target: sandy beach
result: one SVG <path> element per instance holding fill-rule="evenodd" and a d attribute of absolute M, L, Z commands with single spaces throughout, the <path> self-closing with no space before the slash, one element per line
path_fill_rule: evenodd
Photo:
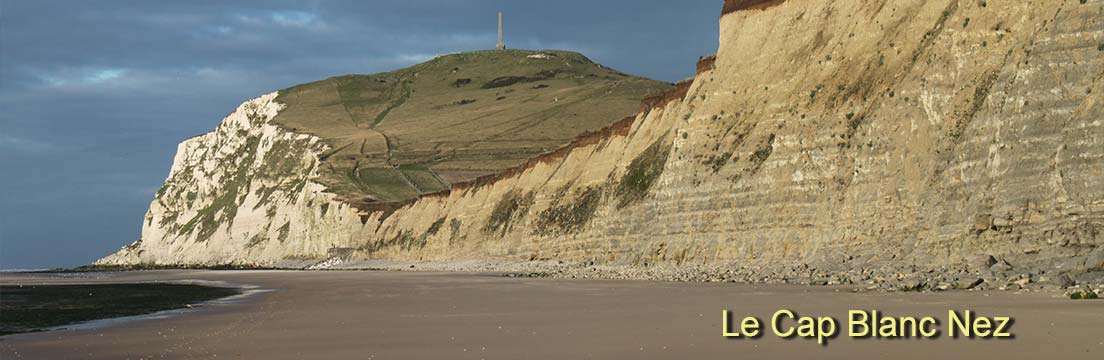
<path fill-rule="evenodd" d="M 455 273 L 354 271 L 146 271 L 90 274 L 4 274 L 0 284 L 18 284 L 186 281 L 252 285 L 272 291 L 257 293 L 241 300 L 201 306 L 163 318 L 113 322 L 103 326 L 15 335 L 0 338 L 0 359 L 185 359 L 204 358 L 259 359 L 520 359 L 796 358 L 801 357 L 830 358 L 929 359 L 934 357 L 1019 359 L 1069 357 L 1096 358 L 1104 354 L 1104 301 L 1071 301 L 1050 293 L 976 292 L 904 293 L 852 293 L 844 288 L 771 285 L 509 278 L 489 274 Z M 878 310 L 888 315 L 945 317 L 949 309 L 971 310 L 984 315 L 1014 316 L 1013 339 L 980 339 L 940 337 L 933 339 L 853 339 L 843 334 L 822 347 L 814 340 L 778 338 L 770 334 L 754 340 L 723 338 L 720 311 L 728 308 L 736 318 L 751 315 L 765 318 L 783 308 L 808 316 L 833 316 L 844 320 L 851 309 Z"/>

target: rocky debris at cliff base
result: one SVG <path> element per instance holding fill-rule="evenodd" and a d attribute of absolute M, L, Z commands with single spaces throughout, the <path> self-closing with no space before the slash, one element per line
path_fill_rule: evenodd
<path fill-rule="evenodd" d="M 505 277 L 522 278 L 600 279 L 688 282 L 722 282 L 752 284 L 783 284 L 817 286 L 839 286 L 850 291 L 901 292 L 968 291 L 1014 291 L 1037 292 L 1084 291 L 1097 295 L 1104 293 L 1104 272 L 1091 272 L 1073 276 L 1064 272 L 1051 272 L 1036 269 L 1019 273 L 1013 271 L 969 270 L 969 266 L 944 266 L 927 269 L 914 266 L 855 266 L 843 270 L 831 271 L 803 264 L 774 268 L 713 265 L 699 266 L 659 265 L 645 266 L 596 264 L 592 261 L 568 262 L 549 260 L 540 261 L 502 262 L 474 260 L 461 260 L 422 262 L 389 260 L 347 260 L 335 263 L 329 259 L 325 261 L 327 270 L 435 271 L 501 273 Z"/>
<path fill-rule="evenodd" d="M 305 270 L 324 270 L 333 268 L 333 267 L 341 264 L 344 260 L 338 257 L 333 257 L 319 263 L 308 266 Z"/>

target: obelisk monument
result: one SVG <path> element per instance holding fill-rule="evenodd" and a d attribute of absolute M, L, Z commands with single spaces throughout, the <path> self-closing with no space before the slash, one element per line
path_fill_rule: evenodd
<path fill-rule="evenodd" d="M 506 47 L 503 38 L 503 16 L 502 12 L 498 12 L 498 41 L 495 49 L 502 50 L 506 49 Z"/>

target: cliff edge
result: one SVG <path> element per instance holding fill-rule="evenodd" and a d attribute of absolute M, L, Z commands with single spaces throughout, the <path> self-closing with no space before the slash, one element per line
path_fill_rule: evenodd
<path fill-rule="evenodd" d="M 269 144 L 293 140 L 298 150 L 282 172 L 286 177 L 269 196 L 286 199 L 269 221 L 255 221 L 265 211 L 254 202 L 266 194 L 234 193 L 246 201 L 215 213 L 236 215 L 217 229 L 231 235 L 207 242 L 168 237 L 155 224 L 180 224 L 164 216 L 158 199 L 151 208 L 142 240 L 99 262 L 105 264 L 319 263 L 376 259 L 423 261 L 473 259 L 515 262 L 563 261 L 636 268 L 705 266 L 747 269 L 749 281 L 833 278 L 844 282 L 883 281 L 871 269 L 895 269 L 910 273 L 949 271 L 986 277 L 1075 275 L 1104 270 L 1104 17 L 1104 1 L 979 2 L 975 1 L 729 1 L 724 4 L 718 53 L 699 62 L 697 76 L 667 94 L 646 100 L 637 115 L 497 175 L 472 181 L 392 207 L 353 206 L 336 200 L 314 181 L 322 150 L 314 139 L 265 124 L 281 110 L 273 94 L 246 103 L 213 134 L 181 145 L 173 173 L 186 164 L 216 165 L 218 157 L 191 155 L 203 151 L 229 151 L 221 142 L 249 145 L 234 136 L 242 131 L 262 134 L 252 157 L 234 157 L 225 175 L 209 176 L 211 184 L 226 183 L 239 161 L 265 162 L 272 158 Z"/>

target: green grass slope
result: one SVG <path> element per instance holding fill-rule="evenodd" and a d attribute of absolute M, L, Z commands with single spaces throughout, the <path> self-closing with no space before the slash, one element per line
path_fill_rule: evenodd
<path fill-rule="evenodd" d="M 670 84 L 624 74 L 593 62 L 579 53 L 560 51 L 491 50 L 447 55 L 408 68 L 386 73 L 335 77 L 282 90 L 277 101 L 288 105 L 274 120 L 290 130 L 320 137 L 333 148 L 324 155 L 320 181 L 345 201 L 360 204 L 397 202 L 446 189 L 451 185 L 518 165 L 536 155 L 562 146 L 581 133 L 598 130 L 637 111 L 643 98 L 672 89 Z"/>

